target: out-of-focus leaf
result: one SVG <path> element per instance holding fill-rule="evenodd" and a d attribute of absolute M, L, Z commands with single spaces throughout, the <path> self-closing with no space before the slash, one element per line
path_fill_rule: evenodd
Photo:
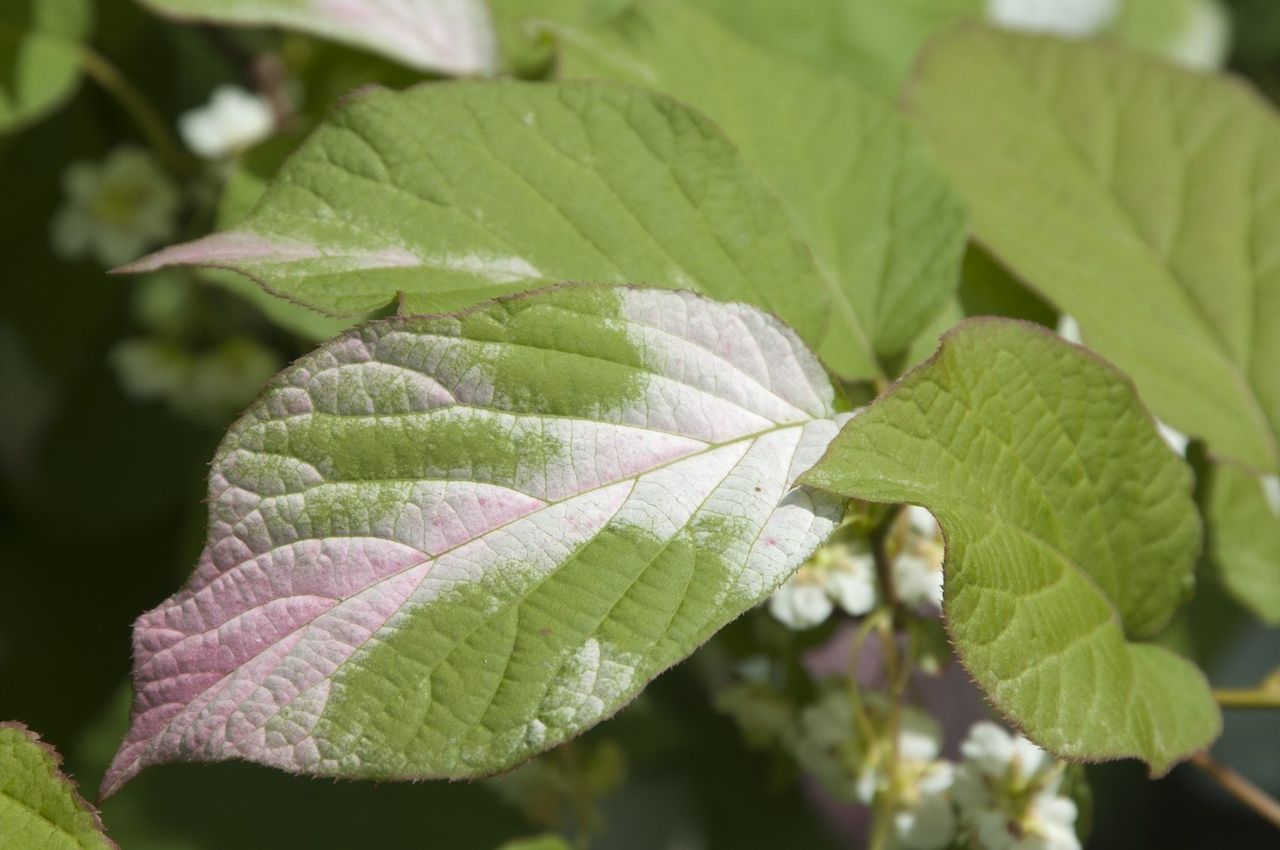
<path fill-rule="evenodd" d="M 911 89 L 910 107 L 968 204 L 976 237 L 1015 273 L 1077 319 L 1087 343 L 1132 375 L 1145 401 L 1162 420 L 1182 432 L 1205 439 L 1212 453 L 1266 472 L 1280 470 L 1280 335 L 1272 331 L 1280 322 L 1280 121 L 1271 107 L 1238 80 L 1188 72 L 1114 44 L 1071 42 L 974 28 L 952 32 L 932 44 Z"/>
<path fill-rule="evenodd" d="M 834 288 L 831 300 L 832 317 L 818 352 L 830 367 L 847 379 L 868 379 L 879 375 L 877 357 L 892 357 L 907 347 L 938 312 L 957 284 L 967 229 L 963 210 L 917 134 L 888 107 L 845 80 L 744 42 L 707 14 L 675 2 L 646 3 L 595 26 L 555 26 L 561 46 L 560 74 L 569 77 L 605 77 L 657 88 L 701 110 L 718 123 L 773 188 Z"/>
<path fill-rule="evenodd" d="M 714 13 L 723 23 L 751 41 L 807 61 L 827 71 L 846 74 L 880 96 L 891 99 L 898 94 L 922 46 L 934 34 L 964 19 L 981 16 L 984 0 L 806 0 L 792 3 L 781 0 L 684 0 Z"/>
<path fill-rule="evenodd" d="M 494 36 L 490 16 L 484 0 L 140 0 L 158 12 L 181 20 L 249 26 L 280 26 L 347 43 L 383 54 L 418 69 L 458 75 L 491 74 L 496 68 Z"/>
<path fill-rule="evenodd" d="M 70 95 L 79 80 L 83 58 L 83 44 L 89 33 L 92 18 L 89 0 L 5 0 L 0 6 L 0 133 L 12 130 L 37 119 Z"/>
<path fill-rule="evenodd" d="M 1233 597 L 1268 625 L 1280 625 L 1280 491 L 1275 478 L 1264 479 L 1228 464 L 1222 464 L 1210 471 L 1205 500 L 1206 519 L 1208 523 L 1208 554 L 1222 582 Z"/>

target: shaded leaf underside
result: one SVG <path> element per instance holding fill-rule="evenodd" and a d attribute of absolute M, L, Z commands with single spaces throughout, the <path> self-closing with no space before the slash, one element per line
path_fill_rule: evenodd
<path fill-rule="evenodd" d="M 831 319 L 818 352 L 830 367 L 846 378 L 871 378 L 879 371 L 876 357 L 897 355 L 911 343 L 955 289 L 966 236 L 964 211 L 914 130 L 903 123 L 890 106 L 860 91 L 850 82 L 741 41 L 708 16 L 679 2 L 646 3 L 603 24 L 553 27 L 561 42 L 560 75 L 568 77 L 606 77 L 660 89 L 696 107 L 717 122 L 782 200 L 799 234 L 812 249 L 832 288 Z"/>
<path fill-rule="evenodd" d="M 969 203 L 975 235 L 1016 272 L 1079 321 L 1086 342 L 1129 373 L 1157 416 L 1184 432 L 1205 439 L 1213 453 L 1268 472 L 1280 469 L 1280 369 L 1280 335 L 1268 331 L 1280 322 L 1280 120 L 1260 96 L 1235 79 L 1190 73 L 1106 43 L 1076 43 L 966 27 L 938 40 L 928 50 L 909 94 L 909 110 L 925 131 L 946 170 Z"/>

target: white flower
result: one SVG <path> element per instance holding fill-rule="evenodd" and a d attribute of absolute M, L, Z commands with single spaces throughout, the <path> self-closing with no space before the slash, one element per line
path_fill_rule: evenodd
<path fill-rule="evenodd" d="M 1226 11 L 1215 0 L 1193 0 L 1178 35 L 1163 52 L 1171 59 L 1188 67 L 1202 69 L 1212 69 L 1220 67 L 1225 60 L 1230 44 L 1230 24 Z"/>
<path fill-rule="evenodd" d="M 1061 769 L 1049 755 L 1022 736 L 1014 736 L 992 722 L 980 722 L 973 726 L 960 748 L 965 761 L 957 772 L 952 790 L 966 828 L 975 835 L 984 850 L 1081 850 L 1074 828 L 1077 810 L 1073 801 L 1057 794 L 1061 781 Z"/>
<path fill-rule="evenodd" d="M 917 781 L 918 797 L 904 799 L 904 807 L 896 813 L 894 820 L 895 830 L 902 846 L 911 850 L 939 850 L 951 844 L 956 832 L 956 817 L 954 807 L 948 794 L 955 776 L 954 765 L 947 762 L 935 762 Z"/>
<path fill-rule="evenodd" d="M 1058 334 L 1068 341 L 1078 345 L 1083 344 L 1080 326 L 1073 316 L 1064 313 L 1060 315 L 1057 327 Z"/>
<path fill-rule="evenodd" d="M 122 145 L 111 151 L 101 163 L 81 161 L 68 166 L 62 176 L 66 201 L 51 220 L 51 238 L 55 253 L 67 260 L 92 255 L 109 268 L 137 259 L 150 245 L 171 239 L 175 234 L 175 220 L 180 204 L 179 192 L 150 154 L 139 148 Z"/>
<path fill-rule="evenodd" d="M 1261 477 L 1261 486 L 1266 500 L 1273 513 L 1280 518 L 1280 477 L 1273 475 L 1265 475 Z"/>
<path fill-rule="evenodd" d="M 769 598 L 769 612 L 778 620 L 791 629 L 799 630 L 811 628 L 824 622 L 834 609 L 834 605 L 827 593 L 824 585 L 798 571 Z"/>
<path fill-rule="evenodd" d="M 910 762 L 931 762 L 937 758 L 940 752 L 942 740 L 941 728 L 937 720 L 925 712 L 906 706 L 901 714 L 898 742 L 898 754 L 900 759 Z"/>
<path fill-rule="evenodd" d="M 837 604 L 851 616 L 860 616 L 870 611 L 875 605 L 875 576 L 874 561 L 870 553 L 850 543 L 838 542 L 825 545 L 771 596 L 768 610 L 778 620 L 794 630 L 811 628 L 824 622 Z"/>
<path fill-rule="evenodd" d="M 864 749 L 866 744 L 857 733 L 854 714 L 847 692 L 842 688 L 832 688 L 800 712 L 795 732 L 789 740 L 789 748 L 801 767 L 816 779 L 831 793 L 840 799 L 851 800 L 860 798 L 856 766 L 865 761 Z"/>
<path fill-rule="evenodd" d="M 1113 18 L 1120 6 L 1119 0 L 987 0 L 987 18 L 997 25 L 1011 29 L 1050 33 L 1075 37 L 1087 36 L 1099 31 Z"/>
<path fill-rule="evenodd" d="M 1161 436 L 1173 451 L 1180 456 L 1185 456 L 1189 440 L 1188 436 L 1157 419 L 1156 422 L 1158 430 Z"/>
<path fill-rule="evenodd" d="M 894 818 L 895 830 L 902 845 L 911 850 L 937 850 L 950 845 L 955 833 L 956 819 L 950 796 L 956 769 L 951 763 L 938 760 L 942 741 L 941 728 L 934 718 L 916 709 L 908 708 L 903 711 L 898 739 L 898 764 L 899 808 Z"/>
<path fill-rule="evenodd" d="M 903 510 L 901 521 L 904 525 L 899 536 L 902 543 L 892 561 L 895 591 L 900 601 L 911 607 L 931 606 L 939 609 L 942 603 L 943 587 L 942 565 L 945 553 L 940 527 L 930 512 L 920 506 L 909 506 Z"/>
<path fill-rule="evenodd" d="M 180 116 L 178 123 L 180 133 L 185 143 L 198 155 L 207 159 L 220 159 L 243 151 L 270 135 L 276 122 L 270 105 L 264 98 L 234 86 L 224 85 L 216 89 L 207 105 L 187 112 Z"/>

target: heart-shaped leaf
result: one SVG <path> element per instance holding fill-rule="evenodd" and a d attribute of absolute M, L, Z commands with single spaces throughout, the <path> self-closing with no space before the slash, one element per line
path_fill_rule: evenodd
<path fill-rule="evenodd" d="M 364 315 L 403 296 L 404 310 L 418 313 L 457 310 L 499 295 L 571 280 L 692 288 L 722 300 L 746 301 L 776 312 L 812 344 L 822 338 L 830 289 L 775 199 L 712 122 L 665 96 L 603 83 L 524 84 L 495 82 L 431 84 L 400 93 L 379 90 L 352 97 L 287 161 L 249 217 L 236 228 L 147 257 L 125 270 L 149 270 L 173 263 L 223 267 L 249 275 L 275 294 L 334 315 Z"/>
<path fill-rule="evenodd" d="M 485 0 L 140 0 L 161 14 L 184 20 L 248 26 L 275 26 L 293 29 L 367 49 L 419 69 L 457 75 L 492 74 L 496 67 L 496 47 L 492 24 Z"/>
<path fill-rule="evenodd" d="M 1182 432 L 1205 439 L 1213 453 L 1268 472 L 1280 469 L 1280 335 L 1266 330 L 1280 324 L 1280 120 L 1263 99 L 1238 80 L 1186 72 L 1113 44 L 1070 42 L 967 27 L 937 40 L 927 52 L 910 93 L 909 106 L 970 207 L 975 235 L 1018 274 L 1078 320 L 1086 342 L 1130 373 L 1157 416 Z"/>
<path fill-rule="evenodd" d="M 75 848 L 82 850 L 111 850 L 117 846 L 105 836 L 98 814 L 80 795 L 73 784 L 60 770 L 61 757 L 19 722 L 0 722 L 0 847 L 28 850 Z"/>
<path fill-rule="evenodd" d="M 572 286 L 496 302 L 454 316 L 383 319 L 347 332 L 283 372 L 226 436 L 211 468 L 209 541 L 189 585 L 135 624 L 135 702 L 131 728 L 103 784 L 107 794 L 149 764 L 182 759 L 246 759 L 310 774 L 381 778 L 462 777 L 497 772 L 571 737 L 617 710 L 650 680 L 771 591 L 832 532 L 843 502 L 793 485 L 837 431 L 832 386 L 818 363 L 789 328 L 757 309 L 664 290 Z"/>
<path fill-rule="evenodd" d="M 36 119 L 70 95 L 79 80 L 84 54 L 83 43 L 89 32 L 92 16 L 88 0 L 6 0 L 0 6 L 0 133 L 14 129 Z"/>
<path fill-rule="evenodd" d="M 1037 743 L 1060 756 L 1088 760 L 1139 757 L 1157 773 L 1208 744 L 1220 729 L 1220 716 L 1202 674 L 1186 660 L 1142 640 L 1158 632 L 1189 593 L 1201 536 L 1188 467 L 1167 448 L 1129 382 L 1106 362 L 1037 326 L 1006 320 L 968 320 L 946 335 L 937 353 L 846 426 L 819 464 L 800 480 L 853 498 L 923 505 L 935 514 L 946 533 L 945 610 L 950 634 L 965 667 L 1001 710 Z"/>
<path fill-rule="evenodd" d="M 829 366 L 847 378 L 867 378 L 866 361 L 900 354 L 939 311 L 956 286 L 967 234 L 963 210 L 919 137 L 887 105 L 857 89 L 852 83 L 742 41 L 705 13 L 680 3 L 653 1 L 594 25 L 553 25 L 561 44 L 560 74 L 567 77 L 606 77 L 658 88 L 699 109 L 717 122 L 770 184 L 833 285 L 830 322 L 818 352 Z"/>

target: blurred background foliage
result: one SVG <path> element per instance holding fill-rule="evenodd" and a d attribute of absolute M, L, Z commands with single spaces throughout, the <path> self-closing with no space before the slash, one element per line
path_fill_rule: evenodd
<path fill-rule="evenodd" d="M 72 773 L 90 796 L 126 726 L 130 623 L 185 580 L 204 540 L 204 472 L 222 431 L 274 371 L 345 324 L 276 301 L 234 274 L 180 272 L 137 279 L 108 277 L 96 258 L 67 261 L 51 249 L 50 223 L 64 199 L 62 184 L 69 162 L 103 160 L 117 145 L 149 143 L 127 111 L 100 85 L 88 79 L 72 87 L 65 103 L 0 138 L 4 201 L 0 208 L 0 535 L 0 719 L 21 719 L 64 753 Z M 105 805 L 103 816 L 113 838 L 127 850 L 202 850 L 216 848 L 495 847 L 507 840 L 591 821 L 600 848 L 849 847 L 859 822 L 800 778 L 793 764 L 740 729 L 725 694 L 745 658 L 767 657 L 782 681 L 782 702 L 811 686 L 799 662 L 840 628 L 834 625 L 801 635 L 786 633 L 757 610 L 735 624 L 690 661 L 660 678 L 636 703 L 571 746 L 495 782 L 380 785 L 300 779 L 252 765 L 176 766 L 153 770 Z M 252 90 L 290 79 L 291 118 L 274 138 L 237 160 L 203 166 L 184 154 L 174 166 L 186 189 L 175 240 L 201 234 L 243 215 L 272 171 L 337 98 L 363 84 L 407 85 L 423 76 L 369 54 L 296 35 L 172 24 L 128 0 L 99 0 L 85 29 L 96 54 L 108 57 L 167 121 L 203 103 L 217 86 L 230 83 Z M 1089 767 L 1094 803 L 1092 848 L 1276 847 L 1275 834 L 1185 767 L 1154 783 L 1134 763 Z M 1205 664 L 1216 684 L 1248 686 L 1280 658 L 1276 631 L 1265 630 L 1217 589 L 1207 570 L 1199 594 L 1167 638 Z M 842 49 L 840 32 L 818 41 L 734 10 L 732 2 L 703 1 L 747 36 L 776 35 L 774 47 L 825 63 L 849 62 L 869 89 L 890 93 L 910 62 L 911 38 L 886 60 Z M 1280 96 L 1280 1 L 1234 0 L 1226 4 L 1234 32 L 1229 64 L 1274 99 Z M 964 315 L 1000 313 L 1054 325 L 1055 313 L 974 248 L 966 263 L 959 297 L 936 330 Z M 1217 753 L 1271 791 L 1280 793 L 1280 728 L 1274 715 L 1231 713 Z M 549 49 L 519 26 L 520 13 L 548 6 L 535 0 L 498 0 L 507 70 L 532 76 L 549 70 Z M 34 13 L 54 15 L 62 0 L 2 0 L 0 48 Z M 962 674 L 954 670 L 940 681 L 940 705 L 981 706 Z M 769 703 L 752 703 L 757 734 Z M 933 350 L 928 334 L 912 358 Z M 14 70 L 0 66 L 0 89 Z M 561 10 L 584 0 L 556 0 Z"/>

